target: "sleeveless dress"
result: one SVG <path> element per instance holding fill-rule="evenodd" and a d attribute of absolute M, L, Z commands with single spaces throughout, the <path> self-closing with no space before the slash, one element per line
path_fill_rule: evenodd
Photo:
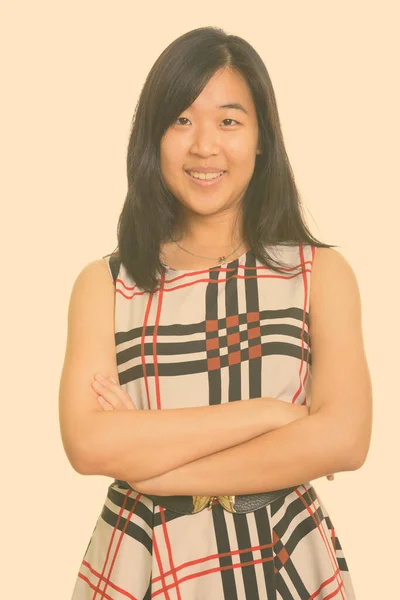
<path fill-rule="evenodd" d="M 159 286 L 153 295 L 138 287 L 128 274 L 117 253 L 103 256 L 115 285 L 115 345 L 120 385 L 127 391 L 138 409 L 147 410 L 190 407 L 268 396 L 290 403 L 310 405 L 311 349 L 308 343 L 310 278 L 315 249 L 312 245 L 283 243 L 268 247 L 268 252 L 289 266 L 282 275 L 261 264 L 250 251 L 224 265 L 198 270 L 177 270 L 167 267 L 165 275 L 159 274 Z M 355 592 L 339 538 L 325 506 L 308 480 L 286 496 L 250 513 L 231 513 L 217 503 L 194 514 L 178 514 L 162 507 L 141 493 L 120 486 L 115 479 L 108 488 L 103 508 L 97 520 L 79 569 L 71 600 L 149 600 L 154 598 L 173 600 L 355 600 Z M 306 265 L 306 273 L 301 273 L 302 265 Z"/>

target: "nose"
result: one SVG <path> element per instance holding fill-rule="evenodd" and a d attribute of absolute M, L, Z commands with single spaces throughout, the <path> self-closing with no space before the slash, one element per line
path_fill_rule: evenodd
<path fill-rule="evenodd" d="M 196 131 L 193 133 L 193 137 L 191 147 L 191 152 L 197 154 L 206 156 L 212 154 L 217 154 L 219 149 L 220 143 L 220 138 L 221 132 L 211 125 L 209 126 L 198 127 Z"/>

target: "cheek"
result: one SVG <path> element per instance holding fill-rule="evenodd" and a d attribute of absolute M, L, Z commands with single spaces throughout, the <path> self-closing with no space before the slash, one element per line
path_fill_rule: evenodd
<path fill-rule="evenodd" d="M 167 152 L 163 155 L 160 155 L 160 167 L 163 174 L 165 178 L 176 178 L 178 174 L 182 171 L 184 163 L 184 158 L 177 148 L 174 149 Z"/>
<path fill-rule="evenodd" d="M 178 136 L 170 133 L 165 135 L 160 144 L 160 155 L 166 163 L 176 163 L 187 151 L 183 138 L 183 136 Z"/>
<path fill-rule="evenodd" d="M 247 138 L 247 136 L 230 136 L 225 142 L 221 149 L 226 156 L 228 163 L 238 166 L 254 161 L 252 149 L 254 145 L 253 141 Z"/>

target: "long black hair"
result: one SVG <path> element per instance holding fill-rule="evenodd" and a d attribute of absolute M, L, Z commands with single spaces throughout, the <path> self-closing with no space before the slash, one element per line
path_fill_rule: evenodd
<path fill-rule="evenodd" d="M 159 287 L 159 276 L 165 268 L 160 259 L 161 243 L 168 239 L 178 219 L 179 202 L 165 184 L 160 167 L 160 142 L 167 129 L 195 100 L 215 73 L 224 68 L 235 70 L 243 76 L 250 90 L 255 105 L 259 131 L 259 148 L 262 154 L 257 154 L 254 171 L 243 198 L 243 237 L 255 257 L 263 264 L 278 272 L 283 264 L 275 260 L 267 252 L 265 245 L 285 244 L 294 245 L 301 243 L 322 247 L 333 247 L 319 241 L 312 236 L 303 218 L 301 200 L 285 148 L 274 91 L 268 72 L 261 58 L 252 46 L 242 38 L 225 33 L 221 28 L 208 26 L 189 31 L 172 42 L 160 55 L 149 72 L 134 112 L 127 152 L 128 192 L 119 218 L 117 231 L 118 245 L 115 252 L 139 288 L 151 292 Z"/>

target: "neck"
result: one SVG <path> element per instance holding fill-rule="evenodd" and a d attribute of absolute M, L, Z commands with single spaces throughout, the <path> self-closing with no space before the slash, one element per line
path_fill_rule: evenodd
<path fill-rule="evenodd" d="M 178 223 L 171 233 L 171 238 L 183 246 L 194 252 L 202 253 L 203 252 L 218 255 L 226 254 L 243 242 L 244 244 L 243 232 L 240 226 L 234 228 L 231 220 L 226 217 L 212 222 L 199 219 L 183 225 Z"/>

